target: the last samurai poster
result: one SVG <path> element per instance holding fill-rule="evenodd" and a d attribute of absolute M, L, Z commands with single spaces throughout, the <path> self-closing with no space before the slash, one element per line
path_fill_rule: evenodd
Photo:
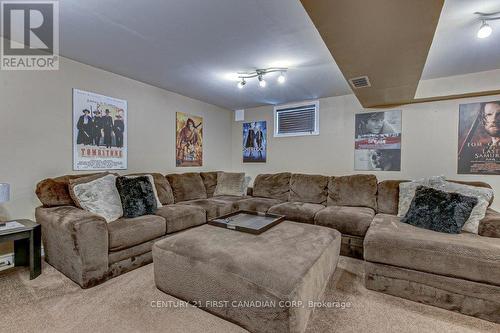
<path fill-rule="evenodd" d="M 458 173 L 461 174 L 500 174 L 500 101 L 492 101 L 479 103 L 461 104 L 459 108 Z"/>

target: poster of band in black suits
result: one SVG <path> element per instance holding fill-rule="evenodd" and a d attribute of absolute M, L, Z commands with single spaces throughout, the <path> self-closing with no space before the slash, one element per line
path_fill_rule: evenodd
<path fill-rule="evenodd" d="M 500 101 L 487 101 L 489 102 L 462 104 L 459 107 L 458 154 L 458 174 L 487 174 L 496 175 L 500 174 Z"/>
<path fill-rule="evenodd" d="M 252 162 L 266 162 L 267 152 L 266 148 L 267 144 L 267 132 L 266 121 L 256 121 L 258 122 L 243 123 L 243 163 Z"/>
<path fill-rule="evenodd" d="M 73 170 L 114 170 L 127 169 L 127 101 L 77 89 L 73 89 Z"/>
<path fill-rule="evenodd" d="M 384 171 L 400 171 L 401 167 L 401 110 L 393 110 L 393 111 L 361 113 L 355 115 L 355 170 Z"/>

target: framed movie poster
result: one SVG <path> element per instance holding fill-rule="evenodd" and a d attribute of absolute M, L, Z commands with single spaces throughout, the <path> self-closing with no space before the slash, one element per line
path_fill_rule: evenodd
<path fill-rule="evenodd" d="M 458 174 L 491 174 L 495 175 L 500 174 L 500 101 L 492 101 L 488 102 L 464 104 L 459 105 L 458 156 Z"/>
<path fill-rule="evenodd" d="M 181 167 L 202 166 L 203 156 L 203 118 L 198 116 L 191 115 L 184 113 L 176 112 L 176 166 Z"/>
<path fill-rule="evenodd" d="M 401 167 L 401 110 L 396 110 L 392 111 L 361 113 L 355 115 L 355 170 L 370 171 L 400 171 Z"/>
<path fill-rule="evenodd" d="M 243 123 L 243 163 L 256 162 L 266 162 L 267 149 L 267 130 L 266 121 L 259 121 L 255 122 Z"/>
<path fill-rule="evenodd" d="M 127 105 L 127 101 L 77 89 L 73 89 L 73 170 L 120 170 L 127 169 L 127 119 L 128 115 Z"/>

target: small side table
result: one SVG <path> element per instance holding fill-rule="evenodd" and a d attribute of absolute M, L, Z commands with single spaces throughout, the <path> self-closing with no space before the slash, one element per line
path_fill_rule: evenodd
<path fill-rule="evenodd" d="M 14 220 L 23 226 L 17 228 L 5 230 L 0 230 L 0 242 L 7 241 L 14 241 L 14 266 L 30 266 L 30 279 L 34 279 L 41 274 L 41 226 L 35 222 L 30 220 L 23 219 L 21 220 Z M 9 222 L 15 222 L 13 221 L 6 221 Z"/>

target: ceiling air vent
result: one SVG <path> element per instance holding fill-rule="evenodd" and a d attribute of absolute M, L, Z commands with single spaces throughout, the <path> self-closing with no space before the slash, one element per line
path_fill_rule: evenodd
<path fill-rule="evenodd" d="M 360 76 L 362 77 L 358 77 L 349 79 L 349 81 L 351 84 L 353 88 L 357 89 L 371 86 L 370 82 L 367 76 Z"/>

